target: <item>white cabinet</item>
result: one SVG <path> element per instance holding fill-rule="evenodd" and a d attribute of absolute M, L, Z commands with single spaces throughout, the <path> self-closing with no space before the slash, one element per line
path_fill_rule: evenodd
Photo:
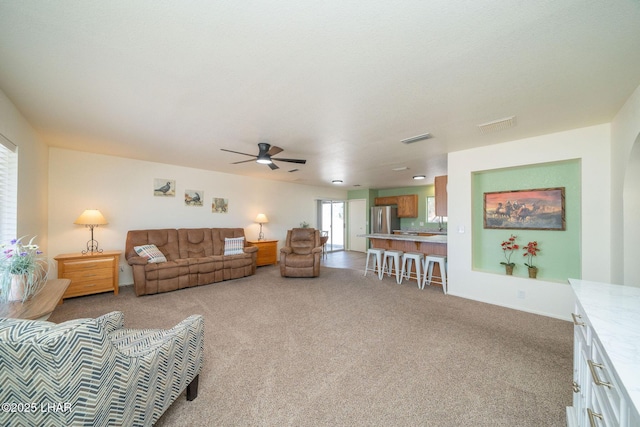
<path fill-rule="evenodd" d="M 573 406 L 567 408 L 567 422 L 570 427 L 577 426 L 583 427 L 610 426 L 632 427 L 640 425 L 640 417 L 638 413 L 638 401 L 640 397 L 640 356 L 637 345 L 640 334 L 638 326 L 640 319 L 640 288 L 636 288 L 569 279 L 577 298 L 575 309 L 572 315 L 574 323 L 574 341 Z"/>

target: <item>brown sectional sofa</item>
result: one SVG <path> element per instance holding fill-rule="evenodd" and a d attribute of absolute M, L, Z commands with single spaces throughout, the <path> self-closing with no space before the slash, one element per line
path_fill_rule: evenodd
<path fill-rule="evenodd" d="M 133 230 L 128 232 L 125 251 L 125 258 L 133 270 L 135 292 L 137 296 L 171 291 L 184 288 L 208 284 L 255 274 L 256 269 L 257 247 L 249 247 L 245 239 L 243 253 L 232 255 L 224 255 L 225 238 L 235 238 L 244 237 L 244 228 L 194 228 L 192 229 L 163 229 Z M 151 244 L 156 245 L 166 258 L 168 262 L 150 263 L 135 252 L 134 247 Z"/>

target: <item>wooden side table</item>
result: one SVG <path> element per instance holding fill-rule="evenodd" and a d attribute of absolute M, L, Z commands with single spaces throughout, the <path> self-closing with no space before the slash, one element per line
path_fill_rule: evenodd
<path fill-rule="evenodd" d="M 251 246 L 258 247 L 257 258 L 257 266 L 272 265 L 277 264 L 277 246 L 278 240 L 252 240 L 246 242 Z"/>
<path fill-rule="evenodd" d="M 118 295 L 119 289 L 118 277 L 119 275 L 119 263 L 120 251 L 105 251 L 101 253 L 87 254 L 76 253 L 59 255 L 54 258 L 58 263 L 58 278 L 63 278 L 70 279 L 71 283 L 62 297 L 67 298 L 92 294 L 113 291 L 114 295 Z"/>

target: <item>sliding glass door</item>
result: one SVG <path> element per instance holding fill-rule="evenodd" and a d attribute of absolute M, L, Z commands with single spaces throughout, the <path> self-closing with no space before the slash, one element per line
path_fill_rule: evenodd
<path fill-rule="evenodd" d="M 323 200 L 318 200 L 318 218 L 319 220 L 318 229 L 328 234 L 328 240 L 326 244 L 326 250 L 330 252 L 344 250 L 345 248 L 345 231 L 346 227 L 345 220 L 345 201 Z"/>

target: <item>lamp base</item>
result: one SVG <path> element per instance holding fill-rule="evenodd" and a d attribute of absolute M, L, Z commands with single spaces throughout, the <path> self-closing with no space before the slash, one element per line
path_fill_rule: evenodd
<path fill-rule="evenodd" d="M 87 248 L 81 252 L 83 255 L 97 253 L 101 253 L 104 251 L 98 247 L 98 242 L 95 240 L 89 240 L 87 243 Z"/>
<path fill-rule="evenodd" d="M 259 231 L 258 241 L 261 241 L 265 239 L 264 236 L 264 234 L 262 230 L 262 223 L 260 223 L 260 233 Z"/>
<path fill-rule="evenodd" d="M 89 224 L 91 225 L 86 225 L 87 228 L 90 228 L 91 235 L 91 239 L 87 242 L 87 249 L 81 252 L 83 255 L 97 253 L 101 253 L 104 251 L 98 247 L 98 243 L 94 238 L 94 237 L 93 233 L 94 229 L 97 225 L 93 225 Z"/>

